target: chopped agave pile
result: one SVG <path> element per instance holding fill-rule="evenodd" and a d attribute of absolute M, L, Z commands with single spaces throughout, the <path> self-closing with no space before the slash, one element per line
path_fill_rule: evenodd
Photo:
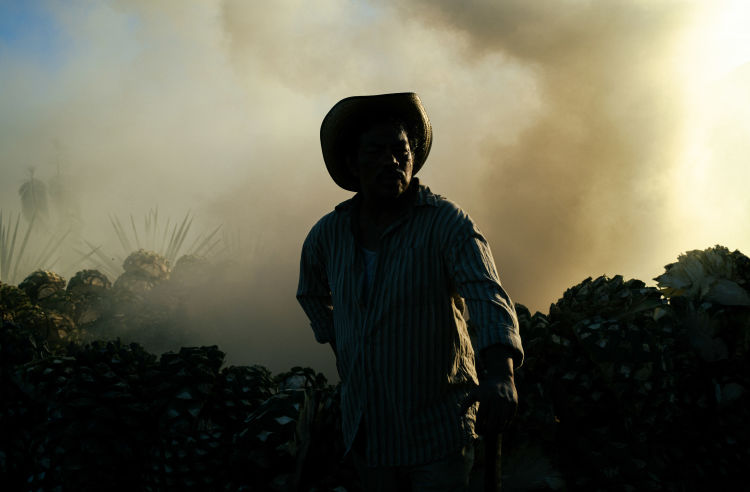
<path fill-rule="evenodd" d="M 681 296 L 727 306 L 750 306 L 750 260 L 737 251 L 730 253 L 728 249 L 719 245 L 705 250 L 693 250 L 679 256 L 677 262 L 667 265 L 665 273 L 655 278 L 664 295 L 669 298 Z"/>
<path fill-rule="evenodd" d="M 115 290 L 121 295 L 126 298 L 133 296 L 137 297 L 141 296 L 146 292 L 152 289 L 161 282 L 167 280 L 170 274 L 170 267 L 167 259 L 153 252 L 141 249 L 127 256 L 123 264 L 124 273 L 117 279 L 114 285 Z"/>
<path fill-rule="evenodd" d="M 55 273 L 43 270 L 39 270 L 34 272 L 21 282 L 18 287 L 25 292 L 29 297 L 34 302 L 48 298 L 65 290 L 66 283 L 64 279 Z"/>
<path fill-rule="evenodd" d="M 516 422 L 504 437 L 508 481 L 520 480 L 511 468 L 533 470 L 538 462 L 551 464 L 524 484 L 534 483 L 544 488 L 559 488 L 561 482 L 574 490 L 693 490 L 730 484 L 750 459 L 750 431 L 745 423 L 750 417 L 750 364 L 747 356 L 750 345 L 750 309 L 739 300 L 748 295 L 750 260 L 739 252 L 720 247 L 686 253 L 676 264 L 666 265 L 667 274 L 657 277 L 661 290 L 645 286 L 640 280 L 623 281 L 622 277 L 589 279 L 567 290 L 546 316 L 517 305 L 527 362 L 515 374 L 520 399 Z"/>
<path fill-rule="evenodd" d="M 1 426 L 5 433 L 0 445 L 0 481 L 11 490 L 89 490 L 109 488 L 115 483 L 128 490 L 357 490 L 359 485 L 351 461 L 344 458 L 338 390 L 312 369 L 296 367 L 275 376 L 262 366 L 222 367 L 225 355 L 216 347 L 187 347 L 155 356 L 140 343 L 157 348 L 161 339 L 179 340 L 179 302 L 186 285 L 199 281 L 207 264 L 196 257 L 178 261 L 171 278 L 168 264 L 153 255 L 136 252 L 122 275 L 143 280 L 143 285 L 117 279 L 114 289 L 99 271 L 80 271 L 67 285 L 51 272 L 35 272 L 18 288 L 0 283 L 0 344 Z M 503 482 L 511 490 L 679 490 L 728 489 L 750 459 L 750 365 L 747 358 L 750 347 L 750 258 L 720 247 L 686 253 L 657 277 L 658 289 L 620 276 L 589 278 L 567 290 L 545 315 L 516 304 L 527 359 L 515 373 L 520 405 L 514 423 L 503 436 Z M 479 440 L 475 469 L 485 466 Z"/>
<path fill-rule="evenodd" d="M 76 294 L 84 296 L 91 295 L 98 295 L 111 287 L 111 283 L 106 276 L 97 270 L 83 270 L 75 274 L 68 283 L 67 291 L 72 294 Z"/>
<path fill-rule="evenodd" d="M 124 272 L 155 280 L 166 280 L 169 276 L 170 271 L 169 262 L 162 256 L 150 251 L 141 249 L 127 256 L 123 265 Z"/>
<path fill-rule="evenodd" d="M 9 490 L 54 490 L 59 486 L 72 490 L 99 490 L 115 482 L 123 490 L 283 490 L 291 483 L 310 482 L 311 471 L 304 469 L 301 450 L 312 455 L 310 439 L 322 442 L 320 432 L 335 435 L 334 422 L 322 420 L 322 414 L 335 404 L 332 387 L 277 388 L 268 370 L 260 366 L 220 368 L 225 355 L 214 346 L 183 348 L 178 353 L 168 352 L 158 358 L 135 344 L 97 341 L 83 346 L 71 345 L 66 352 L 38 357 L 32 352 L 11 367 L 3 365 L 4 402 L 0 417 L 6 435 L 0 455 L 0 473 Z M 3 350 L 19 327 L 5 322 L 2 327 Z"/>

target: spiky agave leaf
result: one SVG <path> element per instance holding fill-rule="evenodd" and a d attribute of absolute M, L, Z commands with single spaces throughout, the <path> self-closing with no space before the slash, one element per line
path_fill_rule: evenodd
<path fill-rule="evenodd" d="M 165 256 L 169 261 L 174 261 L 183 243 L 192 224 L 193 219 L 190 216 L 190 211 L 188 211 L 178 230 L 176 223 L 173 230 Z"/>
<path fill-rule="evenodd" d="M 130 224 L 129 233 L 118 217 L 111 215 L 110 220 L 119 241 L 126 255 L 137 249 L 144 249 L 156 252 L 167 259 L 170 263 L 174 263 L 181 254 L 209 255 L 222 240 L 215 238 L 221 226 L 217 227 L 205 236 L 201 234 L 196 237 L 187 251 L 183 253 L 185 242 L 190 232 L 193 221 L 191 211 L 187 212 L 183 219 L 173 223 L 168 217 L 163 228 L 160 227 L 159 220 L 158 208 L 150 210 L 145 216 L 142 231 L 131 213 L 129 217 Z"/>
<path fill-rule="evenodd" d="M 0 280 L 8 281 L 8 276 L 9 276 L 14 253 L 17 234 L 20 221 L 20 213 L 17 217 L 15 226 L 12 225 L 12 221 L 7 225 L 4 223 L 2 211 L 0 211 Z M 11 234 L 11 228 L 13 232 Z"/>
<path fill-rule="evenodd" d="M 133 250 L 133 248 L 130 242 L 127 234 L 118 217 L 110 214 L 110 220 L 115 231 L 117 235 L 119 241 L 124 251 L 126 255 Z"/>
<path fill-rule="evenodd" d="M 20 247 L 16 251 L 16 242 L 20 221 L 20 214 L 17 216 L 15 225 L 9 224 L 6 226 L 3 222 L 2 214 L 0 211 L 0 280 L 7 282 L 15 283 L 19 266 L 27 251 L 27 246 L 37 216 L 32 216 L 31 220 L 24 234 Z M 12 227 L 13 233 L 9 233 Z"/>
<path fill-rule="evenodd" d="M 190 248 L 187 254 L 201 256 L 209 255 L 213 250 L 222 240 L 217 238 L 214 242 L 210 242 L 221 228 L 222 226 L 220 225 L 209 234 L 204 239 L 202 235 L 197 236 Z"/>
<path fill-rule="evenodd" d="M 58 252 L 61 246 L 71 232 L 70 228 L 67 229 L 50 233 L 44 246 L 39 250 L 35 256 L 31 257 L 31 264 L 36 268 L 46 268 L 50 267 L 58 262 L 60 257 L 52 259 L 54 254 Z"/>
<path fill-rule="evenodd" d="M 33 215 L 25 231 L 20 231 L 20 212 L 17 216 L 14 225 L 11 219 L 7 225 L 4 221 L 2 212 L 0 212 L 0 280 L 7 282 L 15 283 L 21 279 L 20 275 L 24 275 L 34 270 L 43 269 L 49 269 L 59 262 L 59 256 L 54 256 L 60 252 L 62 246 L 71 232 L 70 228 L 53 231 L 35 228 L 37 217 Z M 20 245 L 17 239 L 21 239 Z"/>
<path fill-rule="evenodd" d="M 95 263 L 94 268 L 104 270 L 110 277 L 115 278 L 122 272 L 121 264 L 122 262 L 105 254 L 102 250 L 102 245 L 96 246 L 88 241 L 84 241 L 90 250 L 89 252 L 75 251 L 81 256 L 78 263 L 82 264 L 93 257 L 99 258 L 100 263 Z"/>

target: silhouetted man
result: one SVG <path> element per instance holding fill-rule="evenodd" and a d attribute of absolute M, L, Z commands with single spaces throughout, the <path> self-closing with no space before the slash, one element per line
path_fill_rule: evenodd
<path fill-rule="evenodd" d="M 470 217 L 451 201 L 433 193 L 414 176 L 424 164 L 432 143 L 432 129 L 419 97 L 412 92 L 347 98 L 334 105 L 321 125 L 321 145 L 327 169 L 336 184 L 357 194 L 315 223 L 303 246 L 297 297 L 310 320 L 317 342 L 332 344 L 341 381 L 343 432 L 347 453 L 351 452 L 366 490 L 396 490 L 406 482 L 415 490 L 464 490 L 473 462 L 473 443 L 478 435 L 502 432 L 518 406 L 512 370 L 523 362 L 523 352 L 513 303 L 502 288 L 488 244 Z M 478 384 L 473 352 L 477 350 L 487 370 Z M 464 302 L 477 334 L 472 345 L 464 315 Z"/>

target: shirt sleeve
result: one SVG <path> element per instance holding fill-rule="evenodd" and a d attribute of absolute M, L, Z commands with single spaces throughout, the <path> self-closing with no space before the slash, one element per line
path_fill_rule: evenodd
<path fill-rule="evenodd" d="M 459 294 L 465 300 L 471 321 L 476 329 L 476 338 L 474 342 L 474 349 L 477 353 L 490 346 L 500 344 L 507 347 L 511 352 L 515 367 L 522 366 L 524 355 L 519 330 L 519 325 L 513 302 L 501 285 L 492 254 L 485 238 L 471 220 L 464 214 L 464 220 L 457 232 L 449 243 L 446 256 L 447 268 Z"/>
<path fill-rule="evenodd" d="M 301 256 L 299 281 L 296 297 L 310 321 L 315 338 L 320 343 L 329 343 L 335 340 L 333 324 L 333 308 L 330 288 L 327 278 L 325 266 L 321 252 L 320 238 L 318 225 L 309 233 L 303 245 Z"/>

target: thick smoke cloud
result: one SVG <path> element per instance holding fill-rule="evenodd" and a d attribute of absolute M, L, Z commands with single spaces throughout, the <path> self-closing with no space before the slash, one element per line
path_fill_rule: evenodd
<path fill-rule="evenodd" d="M 304 315 L 294 299 L 300 246 L 311 225 L 350 194 L 336 187 L 325 172 L 318 141 L 319 125 L 328 109 L 341 98 L 358 94 L 418 91 L 432 120 L 435 139 L 430 157 L 420 176 L 433 190 L 459 203 L 475 218 L 489 239 L 504 283 L 514 300 L 543 311 L 569 286 L 590 275 L 619 273 L 648 280 L 681 251 L 710 245 L 680 243 L 667 183 L 675 171 L 683 109 L 671 56 L 692 4 L 681 2 L 483 1 L 378 2 L 324 1 L 246 2 L 235 0 L 155 2 L 126 0 L 111 2 L 41 2 L 35 9 L 45 28 L 0 41 L 0 208 L 18 211 L 18 189 L 33 165 L 37 178 L 53 178 L 59 163 L 80 212 L 80 236 L 112 252 L 117 246 L 108 215 L 141 217 L 154 206 L 175 221 L 192 209 L 196 233 L 221 225 L 237 267 L 203 296 L 204 311 L 193 313 L 194 343 L 218 344 L 235 364 L 261 363 L 278 372 L 296 364 L 311 365 L 336 379 L 331 350 L 315 343 Z"/>
<path fill-rule="evenodd" d="M 541 308 L 540 299 L 555 300 L 565 287 L 589 275 L 622 273 L 648 280 L 649 272 L 659 271 L 657 260 L 677 252 L 669 241 L 673 219 L 662 208 L 667 177 L 675 164 L 675 152 L 681 125 L 681 104 L 668 63 L 673 44 L 689 12 L 687 4 L 632 2 L 528 2 L 511 0 L 502 2 L 411 2 L 406 15 L 416 15 L 434 27 L 459 32 L 470 43 L 471 62 L 499 52 L 532 68 L 539 86 L 542 108 L 538 119 L 511 143 L 499 142 L 487 132 L 482 147 L 483 162 L 480 212 L 505 279 L 514 285 L 515 298 Z M 502 111 L 499 107 L 487 106 L 486 111 Z"/>

